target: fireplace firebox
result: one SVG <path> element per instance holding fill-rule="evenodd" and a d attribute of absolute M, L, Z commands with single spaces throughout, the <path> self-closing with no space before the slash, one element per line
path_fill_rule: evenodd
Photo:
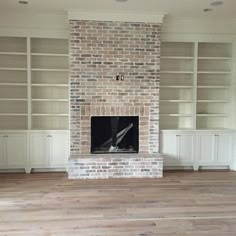
<path fill-rule="evenodd" d="M 139 149 L 139 116 L 95 116 L 91 118 L 91 153 L 97 154 L 104 153 L 138 153 Z"/>

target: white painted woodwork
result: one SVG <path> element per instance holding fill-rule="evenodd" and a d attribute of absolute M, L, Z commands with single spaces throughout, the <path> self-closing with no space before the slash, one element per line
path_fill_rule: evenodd
<path fill-rule="evenodd" d="M 181 164 L 190 164 L 190 165 L 194 163 L 195 145 L 195 136 L 192 134 L 181 134 L 176 136 L 177 140 L 178 153 L 177 153 L 179 157 Z"/>
<path fill-rule="evenodd" d="M 12 134 L 6 133 L 2 133 L 4 134 L 0 134 L 0 169 L 22 169 L 26 168 L 27 164 L 27 135 L 22 133 Z"/>
<path fill-rule="evenodd" d="M 0 135 L 0 168 L 5 168 L 6 166 L 6 150 L 5 139 L 4 135 Z"/>
<path fill-rule="evenodd" d="M 68 133 L 51 133 L 48 132 L 44 133 L 34 133 L 30 134 L 30 168 L 61 168 L 59 167 L 65 168 L 67 165 L 69 154 L 68 155 L 69 145 L 69 138 Z"/>
<path fill-rule="evenodd" d="M 232 100 L 232 91 L 231 87 L 232 83 L 232 43 L 220 42 L 202 42 L 194 41 L 190 42 L 172 41 L 164 41 L 162 44 L 161 56 L 160 103 L 160 128 L 163 129 L 214 129 L 228 129 L 233 128 L 232 117 L 233 117 Z"/>
<path fill-rule="evenodd" d="M 135 22 L 156 23 L 162 23 L 164 18 L 165 12 L 153 13 L 155 14 L 149 13 L 124 13 L 118 12 L 120 13 L 114 12 L 102 12 L 92 11 L 94 12 L 89 11 L 89 12 L 78 10 L 73 9 L 69 9 L 68 12 L 68 16 L 69 20 L 91 20 L 96 21 L 100 20 L 101 21 L 118 21 L 122 22 L 126 21 L 127 22 Z"/>
<path fill-rule="evenodd" d="M 215 136 L 216 154 L 216 161 L 220 163 L 230 163 L 231 159 L 232 140 L 232 135 L 222 134 L 221 135 Z"/>
<path fill-rule="evenodd" d="M 198 138 L 198 143 L 199 141 L 198 148 L 198 152 L 199 162 L 202 163 L 213 163 L 214 161 L 215 152 L 214 145 L 214 136 L 210 134 L 200 134 Z"/>
<path fill-rule="evenodd" d="M 0 129 L 25 130 L 67 130 L 69 126 L 69 109 L 69 94 L 68 55 L 68 40 L 61 38 L 11 37 L 0 36 L 0 108 Z"/>
<path fill-rule="evenodd" d="M 163 155 L 164 153 L 164 166 L 171 165 L 171 164 L 173 165 L 178 164 L 177 147 L 176 139 L 176 135 L 174 134 L 162 134 L 160 138 L 160 151 Z"/>
<path fill-rule="evenodd" d="M 62 134 L 52 134 L 50 138 L 51 152 L 50 161 L 50 165 L 55 167 L 59 166 L 58 167 L 62 166 L 63 167 L 67 166 L 68 159 L 69 155 L 68 152 L 69 142 L 68 135 Z"/>
<path fill-rule="evenodd" d="M 169 132 L 167 133 L 162 132 L 161 135 L 160 142 L 160 150 L 163 155 L 164 153 L 164 166 L 194 166 L 195 162 L 194 158 L 195 152 L 195 136 L 194 132 L 190 133 Z"/>
<path fill-rule="evenodd" d="M 185 167 L 192 166 L 195 171 L 200 167 L 209 167 L 226 166 L 234 170 L 234 158 L 231 151 L 232 149 L 232 142 L 233 132 L 227 131 L 226 132 L 222 131 L 198 131 L 194 130 L 190 131 L 168 130 L 162 130 L 160 137 L 160 151 L 164 156 L 164 166 L 167 167 Z"/>
<path fill-rule="evenodd" d="M 231 166 L 231 162 L 232 138 L 232 133 L 227 133 L 217 132 L 213 133 L 213 132 L 209 133 L 205 132 L 198 132 L 197 137 L 198 135 L 198 144 L 197 151 L 198 161 L 199 166 L 218 165 L 224 165 Z"/>
<path fill-rule="evenodd" d="M 18 134 L 11 134 L 7 136 L 7 168 L 25 168 L 26 166 L 27 158 L 27 152 L 26 135 Z"/>
<path fill-rule="evenodd" d="M 41 168 L 46 167 L 44 168 L 49 167 L 50 163 L 50 159 L 49 161 L 50 155 L 50 148 L 49 137 L 46 136 L 48 135 L 42 134 L 31 134 L 30 137 L 30 165 L 28 165 L 32 168 L 39 167 Z"/>

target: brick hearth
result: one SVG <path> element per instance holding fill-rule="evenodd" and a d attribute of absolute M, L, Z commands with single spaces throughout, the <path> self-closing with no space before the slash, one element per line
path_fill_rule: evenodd
<path fill-rule="evenodd" d="M 161 26 L 158 24 L 148 23 L 108 22 L 70 20 L 70 99 L 71 103 L 70 110 L 71 115 L 70 119 L 71 141 L 70 149 L 71 157 L 69 164 L 69 178 L 89 178 L 124 177 L 158 177 L 162 176 L 162 158 L 158 155 L 159 147 L 159 105 L 160 51 L 160 32 Z M 90 155 L 91 135 L 91 116 L 139 116 L 139 154 L 129 154 L 127 162 L 127 155 L 123 154 L 99 155 Z M 119 74 L 124 75 L 124 81 L 117 81 L 115 76 Z M 154 170 L 160 170 L 161 174 L 157 174 Z M 99 171 L 98 166 L 100 166 L 103 172 Z M 132 171 L 137 174 L 131 174 Z M 123 172 L 123 174 L 116 174 Z"/>
<path fill-rule="evenodd" d="M 95 155 L 84 155 L 76 156 L 70 158 L 70 164 L 69 179 L 85 179 L 108 178 L 157 178 L 162 177 L 163 167 L 163 160 L 161 156 L 157 154 L 144 154 L 140 155 L 138 154 L 134 155 L 126 154 L 119 155 L 121 154 L 103 154 L 99 155 L 93 154 Z"/>

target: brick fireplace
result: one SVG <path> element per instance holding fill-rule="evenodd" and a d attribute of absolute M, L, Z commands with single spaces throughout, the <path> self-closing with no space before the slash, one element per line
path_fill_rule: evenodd
<path fill-rule="evenodd" d="M 70 20 L 70 129 L 71 133 L 69 169 L 69 178 L 89 178 L 154 177 L 162 177 L 162 158 L 159 153 L 159 115 L 160 41 L 161 25 L 154 23 L 144 23 L 101 21 L 77 20 Z M 91 116 L 139 116 L 139 153 L 131 154 L 91 154 Z"/>

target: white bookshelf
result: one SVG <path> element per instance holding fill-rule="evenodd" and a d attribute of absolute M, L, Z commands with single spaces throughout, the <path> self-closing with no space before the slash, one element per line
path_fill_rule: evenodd
<path fill-rule="evenodd" d="M 69 102 L 68 55 L 68 39 L 12 37 L 0 37 L 0 129 L 27 130 L 25 129 L 41 130 L 68 129 L 69 115 Z"/>
<path fill-rule="evenodd" d="M 27 39 L 23 37 L 0 37 L 0 129 L 27 129 L 28 116 L 27 115 Z"/>
<path fill-rule="evenodd" d="M 68 40 L 62 39 L 47 39 L 31 38 L 31 93 L 32 101 L 31 105 L 32 119 L 32 129 L 68 129 L 69 117 L 69 95 L 68 60 Z"/>
<path fill-rule="evenodd" d="M 232 60 L 232 43 L 198 43 L 198 65 L 197 88 L 197 114 L 196 127 L 199 129 L 225 129 L 230 128 L 231 124 L 231 89 L 230 90 L 231 82 Z"/>
<path fill-rule="evenodd" d="M 163 42 L 161 48 L 161 61 L 160 104 L 160 129 L 189 129 L 193 128 L 193 95 L 194 63 L 194 43 L 170 42 Z"/>
<path fill-rule="evenodd" d="M 231 125 L 232 108 L 231 97 L 231 89 L 232 85 L 231 81 L 232 73 L 232 43 L 196 42 L 163 42 L 161 48 L 161 69 L 160 92 L 160 129 L 228 129 Z"/>

